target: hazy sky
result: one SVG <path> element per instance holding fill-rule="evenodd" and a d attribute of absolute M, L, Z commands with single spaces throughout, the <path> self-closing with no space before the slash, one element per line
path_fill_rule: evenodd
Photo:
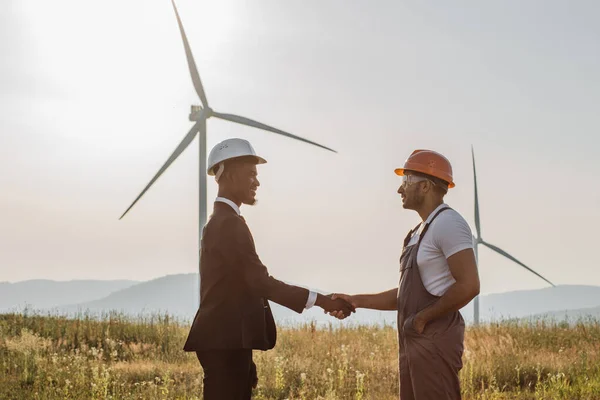
<path fill-rule="evenodd" d="M 600 284 L 598 244 L 600 220 L 600 134 L 600 51 L 599 2 L 591 1 L 402 2 L 396 1 L 181 1 L 177 1 L 210 103 L 216 110 L 247 116 L 338 149 L 339 155 L 264 132 L 213 119 L 209 121 L 209 148 L 226 137 L 246 137 L 269 163 L 260 167 L 259 206 L 241 208 L 255 236 L 259 255 L 275 277 L 307 286 L 346 292 L 385 290 L 397 285 L 401 244 L 406 232 L 419 221 L 416 212 L 403 210 L 396 191 L 400 182 L 393 172 L 415 148 L 432 148 L 445 154 L 453 164 L 457 184 L 446 200 L 474 226 L 471 144 L 476 152 L 484 239 L 506 250 L 557 284 Z M 199 103 L 192 86 L 174 13 L 169 1 L 80 1 L 4 0 L 0 4 L 0 282 L 33 279 L 152 279 L 166 274 L 197 272 L 198 147 L 196 141 L 121 222 L 117 219 L 156 172 L 189 129 L 189 105 Z M 543 281 L 485 248 L 480 248 L 480 272 L 483 293 L 546 287 Z M 216 184 L 209 178 L 209 200 L 215 197 Z"/>

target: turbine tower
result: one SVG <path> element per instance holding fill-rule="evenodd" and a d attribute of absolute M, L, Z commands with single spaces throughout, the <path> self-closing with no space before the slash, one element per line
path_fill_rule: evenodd
<path fill-rule="evenodd" d="M 301 141 L 334 152 L 336 151 L 314 142 L 242 116 L 217 112 L 210 108 L 184 29 L 174 1 L 171 0 L 183 42 L 189 70 L 195 90 L 199 97 L 202 105 L 192 105 L 189 120 L 195 123 L 164 164 L 119 219 L 123 218 L 154 183 L 189 145 L 199 133 L 199 247 L 201 242 L 202 230 L 207 221 L 207 164 L 206 141 L 207 131 L 206 120 L 213 117 L 260 129 Z"/>
<path fill-rule="evenodd" d="M 474 247 L 476 259 L 478 265 L 478 245 L 480 244 L 487 247 L 497 253 L 516 263 L 545 281 L 554 287 L 554 284 L 518 260 L 514 257 L 498 247 L 487 242 L 482 239 L 478 196 L 477 179 L 476 173 L 474 151 L 472 146 L 473 173 L 474 179 L 474 200 L 475 222 L 477 237 L 474 237 L 475 244 Z M 479 296 L 476 296 L 474 300 L 474 324 L 479 325 Z"/>

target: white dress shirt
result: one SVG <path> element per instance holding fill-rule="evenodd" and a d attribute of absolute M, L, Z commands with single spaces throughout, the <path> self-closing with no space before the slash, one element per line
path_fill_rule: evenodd
<path fill-rule="evenodd" d="M 241 215 L 241 212 L 239 206 L 229 199 L 222 197 L 218 197 L 214 200 L 217 202 L 221 202 L 227 204 L 239 215 Z M 311 308 L 315 304 L 317 297 L 317 292 L 309 291 L 309 295 L 305 306 L 305 310 Z"/>

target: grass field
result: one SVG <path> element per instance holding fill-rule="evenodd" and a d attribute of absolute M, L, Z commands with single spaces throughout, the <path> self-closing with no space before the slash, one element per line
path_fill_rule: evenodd
<path fill-rule="evenodd" d="M 165 316 L 130 319 L 114 314 L 97 320 L 84 316 L 75 319 L 53 316 L 0 314 L 0 399 L 200 399 L 202 390 L 202 371 L 194 354 L 184 353 L 181 349 L 189 328 Z M 548 322 L 527 323 L 507 322 L 466 329 L 464 366 L 461 376 L 464 399 L 600 399 L 600 321 L 590 320 L 572 325 Z M 317 329 L 311 324 L 291 329 L 280 329 L 277 348 L 267 352 L 254 352 L 259 374 L 259 386 L 255 393 L 255 399 L 397 399 L 397 344 L 395 328 L 389 327 L 366 327 Z"/>

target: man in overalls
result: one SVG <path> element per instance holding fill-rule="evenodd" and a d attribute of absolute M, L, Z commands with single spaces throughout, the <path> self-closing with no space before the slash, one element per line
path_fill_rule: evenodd
<path fill-rule="evenodd" d="M 398 287 L 378 294 L 347 295 L 341 294 L 334 295 L 350 302 L 356 307 L 380 310 L 398 310 L 398 317 L 400 400 L 455 400 L 461 398 L 459 375 L 462 365 L 462 360 L 465 324 L 459 310 L 479 294 L 480 286 L 473 246 L 473 238 L 469 225 L 461 215 L 443 202 L 448 189 L 454 187 L 451 164 L 442 154 L 428 150 L 415 150 L 402 167 L 394 171 L 403 178 L 398 193 L 402 196 L 403 208 L 415 210 L 423 221 L 406 236 L 400 261 L 400 279 Z M 329 313 L 343 319 L 341 314 Z"/>

